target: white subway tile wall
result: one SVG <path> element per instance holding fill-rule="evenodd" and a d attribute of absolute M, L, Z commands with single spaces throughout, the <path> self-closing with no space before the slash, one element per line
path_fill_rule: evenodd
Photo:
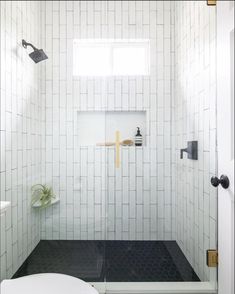
<path fill-rule="evenodd" d="M 176 228 L 176 240 L 201 280 L 216 280 L 216 269 L 209 269 L 206 265 L 206 250 L 210 248 L 214 249 L 217 245 L 217 190 L 210 185 L 210 177 L 216 174 L 217 165 L 216 132 L 216 8 L 206 5 L 205 1 L 175 1 L 175 77 L 174 112 L 174 127 L 176 152 L 172 159 L 173 169 L 176 173 L 174 179 L 176 186 Z M 199 152 L 197 161 L 179 158 L 180 149 L 187 147 L 187 140 L 198 140 Z"/>
<path fill-rule="evenodd" d="M 36 46 L 40 45 L 40 15 L 39 2 L 35 1 L 0 1 L 1 57 L 1 81 L 0 85 L 1 95 L 1 124 L 0 128 L 1 136 L 1 164 L 0 168 L 1 188 L 1 200 L 11 201 L 11 207 L 1 217 L 1 249 L 0 253 L 1 267 L 1 275 L 0 280 L 11 277 L 34 248 L 40 239 L 39 213 L 32 209 L 30 204 L 31 198 L 30 188 L 33 184 L 41 182 L 41 174 L 44 169 L 41 155 L 42 141 L 42 127 L 44 107 L 41 102 L 39 78 L 39 67 L 35 65 L 28 55 L 31 50 L 25 50 L 21 44 L 22 38 L 32 43 Z"/>
<path fill-rule="evenodd" d="M 207 7 L 205 1 L 1 1 L 1 170 L 1 200 L 11 200 L 11 207 L 1 219 L 1 279 L 10 278 L 41 239 L 140 240 L 176 240 L 201 280 L 216 280 L 216 270 L 207 268 L 205 258 L 207 249 L 216 247 L 217 192 L 209 183 L 210 176 L 216 174 L 216 46 L 216 15 L 214 7 Z M 73 77 L 73 39 L 149 39 L 151 48 L 150 77 L 117 77 L 97 78 Z M 115 168 L 115 147 L 80 146 L 77 122 L 78 111 L 123 111 L 146 111 L 146 144 L 142 147 L 121 147 L 121 168 Z M 40 182 L 52 185 L 60 202 L 39 213 L 30 207 L 30 186 Z M 35 66 L 21 45 L 22 37 L 44 49 L 50 59 Z M 199 161 L 179 160 L 179 149 L 186 147 L 188 140 L 199 140 Z M 110 126 L 104 124 L 105 131 Z"/>
<path fill-rule="evenodd" d="M 171 182 L 172 175 L 171 166 L 171 120 L 172 40 L 172 30 L 173 20 L 170 1 L 44 1 L 41 6 L 42 16 L 46 16 L 42 30 L 42 45 L 50 58 L 43 65 L 41 95 L 46 102 L 46 163 L 45 167 L 46 181 L 51 182 L 60 200 L 59 204 L 49 208 L 41 214 L 41 239 L 83 239 L 140 240 L 175 239 L 174 221 L 172 217 Z M 149 39 L 151 48 L 151 76 L 109 77 L 81 77 L 73 76 L 73 39 Z M 147 111 L 147 126 L 146 147 L 121 147 L 121 169 L 115 168 L 115 147 L 80 146 L 77 119 L 77 111 Z M 109 126 L 104 124 L 104 129 L 108 130 Z"/>

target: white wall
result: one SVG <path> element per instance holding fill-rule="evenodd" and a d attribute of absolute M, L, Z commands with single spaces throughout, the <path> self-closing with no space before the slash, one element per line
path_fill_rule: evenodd
<path fill-rule="evenodd" d="M 21 41 L 24 37 L 28 41 L 40 46 L 39 37 L 40 22 L 39 21 L 39 2 L 35 1 L 1 1 L 0 4 L 1 13 L 0 17 L 1 25 L 1 77 L 0 81 L 1 93 L 1 164 L 0 168 L 1 188 L 1 200 L 6 200 L 11 202 L 11 206 L 1 218 L 1 249 L 0 253 L 1 267 L 1 279 L 6 278 L 10 278 L 26 258 L 31 252 L 40 239 L 39 220 L 39 214 L 32 209 L 30 204 L 31 196 L 30 189 L 32 185 L 41 181 L 40 177 L 42 164 L 41 159 L 41 108 L 39 86 L 39 69 L 40 65 L 35 65 L 32 60 L 28 57 L 26 50 L 21 46 Z"/>
<path fill-rule="evenodd" d="M 59 204 L 47 209 L 41 216 L 41 235 L 43 239 L 146 239 L 174 239 L 174 216 L 171 211 L 173 205 L 171 181 L 171 55 L 171 18 L 170 1 L 47 1 L 42 4 L 43 23 L 42 38 L 43 45 L 50 59 L 44 64 L 42 75 L 45 79 L 42 84 L 41 93 L 43 101 L 46 101 L 46 181 L 52 184 L 60 200 Z M 151 77 L 134 77 L 82 78 L 72 77 L 72 42 L 74 38 L 125 38 L 151 39 Z M 79 146 L 78 141 L 75 110 L 93 111 L 108 110 L 146 110 L 148 114 L 149 133 L 146 148 L 122 148 L 121 169 L 114 169 L 114 148 L 108 148 Z"/>
<path fill-rule="evenodd" d="M 175 156 L 176 168 L 176 210 L 177 232 L 176 239 L 181 248 L 201 280 L 215 280 L 216 269 L 209 269 L 206 265 L 206 250 L 210 248 L 216 248 L 217 214 L 217 198 L 216 189 L 210 185 L 210 177 L 216 174 L 216 160 L 217 156 L 216 151 L 216 8 L 212 6 L 208 7 L 205 1 L 175 1 L 175 8 L 175 109 L 174 113 L 176 150 Z M 189 160 L 185 157 L 182 161 L 179 156 L 181 148 L 185 148 L 189 140 L 197 140 L 199 145 L 199 157 L 197 161 Z"/>

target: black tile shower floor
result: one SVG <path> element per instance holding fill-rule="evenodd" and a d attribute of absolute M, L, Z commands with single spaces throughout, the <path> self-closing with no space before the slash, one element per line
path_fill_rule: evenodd
<path fill-rule="evenodd" d="M 165 281 L 200 281 L 198 277 L 187 260 L 175 241 L 60 241 L 50 241 L 42 240 L 33 251 L 21 267 L 15 274 L 13 278 L 40 273 L 61 273 L 66 274 L 80 278 L 88 282 L 142 282 Z"/>

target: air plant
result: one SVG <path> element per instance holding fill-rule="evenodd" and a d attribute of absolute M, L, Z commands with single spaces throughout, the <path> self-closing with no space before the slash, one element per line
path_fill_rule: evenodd
<path fill-rule="evenodd" d="M 53 198 L 55 198 L 55 196 L 52 188 L 45 185 L 39 184 L 35 184 L 37 185 L 32 186 L 31 190 L 32 192 L 32 197 L 31 204 L 33 205 L 39 202 L 41 204 L 41 208 L 43 208 L 48 207 L 51 203 Z"/>

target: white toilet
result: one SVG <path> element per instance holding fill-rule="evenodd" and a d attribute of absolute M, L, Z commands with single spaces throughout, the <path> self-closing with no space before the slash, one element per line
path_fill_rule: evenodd
<path fill-rule="evenodd" d="M 1 284 L 1 289 L 0 293 L 3 294 L 64 294 L 98 294 L 97 290 L 87 283 L 77 278 L 62 274 L 47 273 L 43 274 L 37 274 L 9 280 L 4 280 Z"/>

